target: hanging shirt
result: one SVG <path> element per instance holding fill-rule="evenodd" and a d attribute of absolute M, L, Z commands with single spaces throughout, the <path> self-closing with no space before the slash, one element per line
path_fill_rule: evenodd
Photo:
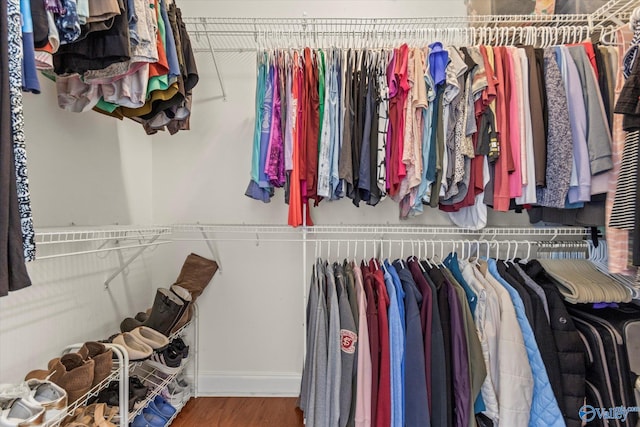
<path fill-rule="evenodd" d="M 522 332 L 529 361 L 532 371 L 534 383 L 529 424 L 529 426 L 547 426 L 549 425 L 561 427 L 565 425 L 562 415 L 550 384 L 548 376 L 538 348 L 530 325 L 524 312 L 524 306 L 522 300 L 515 289 L 508 284 L 498 273 L 495 259 L 488 260 L 489 272 L 508 292 L 516 312 L 517 319 Z M 548 421 L 552 421 L 551 425 Z"/>
<path fill-rule="evenodd" d="M 305 356 L 304 370 L 302 376 L 299 407 L 303 412 L 307 423 L 312 424 L 315 418 L 315 390 L 318 373 L 314 369 L 318 360 L 322 358 L 317 342 L 320 337 L 319 328 L 323 329 L 326 337 L 326 324 L 320 325 L 318 321 L 320 317 L 321 305 L 325 303 L 324 298 L 320 299 L 321 288 L 319 282 L 319 276 L 317 270 L 317 265 L 319 262 L 312 267 L 311 283 L 309 289 L 306 317 L 307 327 L 306 341 L 307 345 L 307 352 Z"/>
<path fill-rule="evenodd" d="M 385 62 L 389 53 L 383 51 L 376 66 L 377 72 L 377 86 L 378 92 L 376 101 L 378 112 L 378 138 L 377 161 L 377 184 L 382 198 L 386 197 L 387 187 L 387 131 L 389 123 L 389 89 L 387 85 L 387 81 L 385 71 Z"/>
<path fill-rule="evenodd" d="M 343 183 L 342 192 L 346 194 L 353 185 L 354 182 L 352 156 L 352 145 L 354 122 L 354 98 L 353 76 L 355 64 L 355 53 L 350 49 L 345 53 L 346 57 L 344 64 L 344 82 L 343 91 L 344 97 L 343 124 L 342 128 L 343 134 L 343 138 L 340 151 L 339 162 L 339 176 Z"/>
<path fill-rule="evenodd" d="M 391 377 L 391 365 L 390 358 L 391 354 L 390 343 L 390 325 L 388 321 L 388 310 L 391 303 L 391 299 L 387 293 L 384 274 L 381 266 L 373 271 L 375 281 L 378 305 L 378 328 L 380 339 L 380 360 L 379 379 L 377 397 L 375 423 L 375 427 L 386 427 L 391 425 L 392 410 Z"/>
<path fill-rule="evenodd" d="M 302 201 L 300 180 L 301 160 L 300 139 L 302 124 L 302 106 L 300 102 L 300 97 L 302 94 L 302 75 L 301 68 L 299 64 L 300 59 L 298 53 L 294 52 L 293 58 L 292 77 L 291 116 L 290 116 L 292 147 L 292 168 L 290 176 L 290 183 L 288 220 L 288 224 L 295 227 L 299 226 L 303 224 Z"/>
<path fill-rule="evenodd" d="M 521 112 L 521 137 L 524 137 L 524 149 L 522 152 L 524 156 L 523 169 L 523 195 L 515 200 L 518 205 L 533 204 L 537 203 L 536 190 L 536 176 L 534 143 L 530 94 L 530 69 L 525 49 L 521 48 L 517 50 L 520 59 L 523 82 L 521 103 L 522 107 Z"/>
<path fill-rule="evenodd" d="M 499 409 L 499 421 L 501 425 L 525 426 L 529 425 L 534 380 L 522 332 L 513 302 L 509 293 L 494 277 L 489 271 L 487 263 L 483 260 L 479 260 L 473 271 L 478 280 L 484 280 L 485 287 L 490 286 L 498 297 L 500 312 L 500 319 L 498 334 L 498 356 L 491 365 L 491 374 L 500 404 Z"/>
<path fill-rule="evenodd" d="M 331 134 L 335 129 L 331 120 L 336 117 L 336 112 L 331 102 L 331 91 L 332 87 L 331 78 L 334 69 L 331 61 L 331 57 L 325 59 L 324 51 L 320 51 L 320 56 L 321 60 L 319 64 L 321 78 L 326 76 L 326 82 L 323 83 L 324 89 L 322 93 L 322 103 L 321 126 L 319 146 L 318 181 L 318 196 L 329 198 L 332 194 L 330 180 L 331 180 L 332 152 L 334 148 L 331 138 Z M 324 70 L 326 64 L 326 74 Z"/>
<path fill-rule="evenodd" d="M 364 287 L 367 300 L 367 324 L 369 336 L 371 360 L 371 425 L 376 427 L 377 423 L 377 411 L 378 393 L 380 381 L 380 358 L 381 354 L 378 311 L 378 302 L 376 290 L 376 280 L 373 273 L 378 267 L 373 258 L 368 264 L 365 260 L 361 264 L 361 269 L 363 273 Z"/>
<path fill-rule="evenodd" d="M 306 160 L 306 174 L 300 178 L 305 180 L 302 183 L 303 195 L 306 196 L 306 200 L 314 200 L 316 207 L 319 201 L 317 193 L 318 151 L 319 130 L 320 124 L 319 108 L 320 102 L 319 95 L 318 58 L 309 48 L 305 48 L 304 52 L 305 56 L 304 66 L 305 70 L 305 81 L 308 105 L 306 111 L 306 132 L 304 141 Z"/>
<path fill-rule="evenodd" d="M 545 77 L 545 86 L 548 99 L 549 117 L 547 152 L 554 155 L 547 155 L 546 187 L 539 189 L 537 196 L 539 205 L 548 207 L 563 208 L 570 185 L 571 168 L 566 166 L 572 164 L 573 148 L 573 142 L 567 102 L 567 96 L 563 86 L 559 68 L 552 48 L 547 48 L 544 53 Z"/>
<path fill-rule="evenodd" d="M 399 49 L 394 49 L 393 54 L 387 66 L 386 72 L 387 74 L 387 84 L 389 92 L 389 125 L 387 131 L 387 156 L 386 160 L 387 168 L 387 186 L 389 195 L 394 196 L 397 194 L 401 180 L 398 161 L 399 153 L 399 144 L 397 134 L 401 132 L 400 124 L 399 120 L 400 98 L 399 94 L 400 90 L 396 72 L 397 66 L 397 62 L 401 61 Z"/>
<path fill-rule="evenodd" d="M 390 427 L 403 426 L 404 402 L 403 366 L 405 339 L 403 327 L 403 318 L 401 314 L 399 301 L 401 297 L 397 293 L 399 283 L 399 279 L 395 270 L 389 261 L 385 259 L 384 266 L 385 271 L 384 279 L 389 300 L 388 314 L 389 328 L 389 344 L 390 352 L 391 418 Z"/>
<path fill-rule="evenodd" d="M 284 153 L 285 171 L 290 172 L 293 168 L 293 134 L 296 122 L 297 110 L 297 98 L 294 105 L 293 90 L 293 83 L 292 64 L 288 62 L 286 69 L 286 99 L 285 130 Z"/>
<path fill-rule="evenodd" d="M 573 140 L 573 154 L 576 173 L 576 178 L 569 189 L 568 198 L 569 203 L 587 202 L 591 200 L 591 177 L 589 157 L 587 141 L 587 119 L 580 78 L 575 63 L 572 59 L 566 46 L 559 46 L 555 48 L 556 59 L 559 66 L 567 97 L 567 103 Z"/>
<path fill-rule="evenodd" d="M 504 51 L 510 77 L 509 81 L 510 85 L 510 93 L 507 101 L 508 115 L 510 124 L 509 129 L 509 141 L 511 149 L 513 164 L 513 170 L 510 170 L 509 177 L 509 197 L 512 199 L 521 197 L 523 184 L 522 181 L 522 157 L 521 155 L 522 143 L 520 131 L 520 118 L 521 114 L 520 101 L 522 90 L 522 75 L 520 67 L 520 61 L 515 48 L 506 47 Z"/>
<path fill-rule="evenodd" d="M 371 181 L 371 125 L 374 118 L 374 103 L 373 82 L 374 76 L 371 72 L 371 68 L 369 64 L 370 57 L 368 52 L 363 52 L 363 68 L 361 75 L 363 90 L 362 96 L 364 108 L 363 109 L 364 117 L 361 143 L 360 162 L 358 185 L 361 199 L 369 203 L 371 199 L 371 187 L 376 184 Z"/>
<path fill-rule="evenodd" d="M 272 126 L 270 134 L 270 138 L 267 151 L 267 163 L 265 169 L 266 174 L 271 185 L 275 187 L 283 187 L 285 183 L 284 166 L 282 161 L 283 157 L 284 144 L 281 131 L 282 125 L 282 102 L 281 100 L 283 95 L 280 90 L 280 72 L 278 66 L 274 66 L 274 81 L 273 90 L 274 94 L 272 116 Z M 275 58 L 276 61 L 281 58 Z"/>
<path fill-rule="evenodd" d="M 499 371 L 500 365 L 498 343 L 498 336 L 500 325 L 500 307 L 498 297 L 491 287 L 475 275 L 473 265 L 465 260 L 461 260 L 459 266 L 461 267 L 464 280 L 471 286 L 478 296 L 474 317 L 476 329 L 482 348 L 483 358 L 485 362 L 486 376 L 481 388 L 482 398 L 485 408 L 482 412 L 497 424 L 499 423 L 499 404 L 497 390 L 497 386 L 495 382 L 494 373 Z"/>
<path fill-rule="evenodd" d="M 334 272 L 330 265 L 325 265 L 326 287 L 327 309 L 328 316 L 327 373 L 326 377 L 327 385 L 327 393 L 326 398 L 328 421 L 328 426 L 338 426 L 340 418 L 341 409 L 340 398 L 342 369 L 341 346 L 342 348 L 341 337 L 340 310 L 337 292 Z"/>
<path fill-rule="evenodd" d="M 358 337 L 355 322 L 348 298 L 345 273 L 342 265 L 335 262 L 333 268 L 336 281 L 336 289 L 338 298 L 340 327 L 340 331 L 339 335 L 341 346 L 341 366 L 340 391 L 339 395 L 340 401 L 340 411 L 339 426 L 346 427 L 348 423 L 351 409 L 352 397 L 352 385 L 355 374 L 356 350 L 358 343 Z"/>
<path fill-rule="evenodd" d="M 37 76 L 34 45 L 33 25 L 30 0 L 20 0 L 20 11 L 22 19 L 22 54 L 22 86 L 23 90 L 37 94 L 40 93 L 40 85 Z"/>
<path fill-rule="evenodd" d="M 404 425 L 429 427 L 431 423 L 429 415 L 429 407 L 426 378 L 424 346 L 421 323 L 420 307 L 422 303 L 422 295 L 416 284 L 408 267 L 403 261 L 395 261 L 394 266 L 398 274 L 404 293 L 405 323 L 406 329 L 404 396 L 405 401 L 404 408 Z"/>
<path fill-rule="evenodd" d="M 422 112 L 423 117 L 421 121 L 423 128 L 421 133 L 422 137 L 421 143 L 422 145 L 422 168 L 421 181 L 416 193 L 415 201 L 413 207 L 412 214 L 417 215 L 423 213 L 423 202 L 429 203 L 431 189 L 431 185 L 434 179 L 435 171 L 435 157 L 432 165 L 431 160 L 432 127 L 434 114 L 434 108 L 436 104 L 436 89 L 431 72 L 431 62 L 427 61 L 425 64 L 425 68 L 423 77 L 424 81 L 419 83 L 426 89 L 427 102 L 427 106 Z M 427 48 L 425 48 L 424 53 L 425 57 L 432 58 L 428 53 Z"/>
<path fill-rule="evenodd" d="M 266 97 L 272 94 L 267 92 L 268 78 L 268 68 L 265 57 L 261 56 L 258 66 L 256 96 L 256 117 L 254 131 L 251 170 L 251 180 L 244 195 L 266 203 L 270 201 L 270 195 L 268 191 L 259 186 L 260 174 L 261 146 L 262 137 L 264 130 L 270 131 L 271 126 L 270 117 L 265 109 L 265 104 L 270 105 L 270 100 Z"/>
<path fill-rule="evenodd" d="M 355 415 L 355 423 L 356 427 L 370 427 L 372 424 L 371 414 L 372 408 L 372 362 L 369 335 L 369 309 L 367 301 L 367 293 L 364 286 L 363 273 L 361 269 L 354 265 L 356 293 L 359 315 L 357 357 L 357 391 Z M 369 286 L 371 286 L 371 275 L 369 271 Z"/>
<path fill-rule="evenodd" d="M 576 66 L 582 83 L 584 100 L 588 118 L 587 141 L 589 147 L 591 174 L 595 175 L 608 170 L 612 168 L 611 155 L 611 144 L 610 134 L 603 115 L 602 99 L 596 83 L 595 77 L 588 58 L 583 46 L 573 46 L 568 48 L 569 53 L 574 60 Z"/>
<path fill-rule="evenodd" d="M 329 136 L 330 150 L 329 192 L 332 200 L 338 198 L 338 188 L 340 184 L 339 167 L 339 160 L 341 145 L 341 137 L 342 135 L 340 122 L 341 112 L 341 91 L 339 86 L 340 64 L 339 60 L 342 56 L 335 51 L 332 51 L 331 59 L 329 90 L 328 96 L 329 98 L 329 122 L 330 132 Z"/>
<path fill-rule="evenodd" d="M 316 264 L 316 272 L 319 290 L 318 297 L 317 326 L 314 338 L 314 349 L 316 353 L 314 358 L 314 362 L 311 369 L 312 374 L 311 385 L 308 408 L 309 413 L 308 422 L 316 426 L 329 427 L 330 411 L 329 403 L 327 399 L 329 389 L 327 380 L 328 368 L 328 330 L 329 314 L 327 311 L 327 296 L 326 264 L 319 260 Z"/>

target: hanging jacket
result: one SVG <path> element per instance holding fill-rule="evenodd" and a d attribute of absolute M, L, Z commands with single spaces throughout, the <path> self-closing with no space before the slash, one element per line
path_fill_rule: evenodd
<path fill-rule="evenodd" d="M 548 302 L 551 331 L 558 351 L 559 366 L 561 374 L 562 394 L 563 398 L 558 403 L 565 419 L 567 427 L 578 427 L 582 425 L 578 414 L 579 408 L 583 405 L 585 396 L 585 377 L 586 373 L 584 348 L 579 335 L 565 305 L 556 285 L 537 260 L 532 260 L 524 267 L 525 273 L 543 288 Z"/>
<path fill-rule="evenodd" d="M 491 259 L 488 262 L 490 272 L 499 283 L 508 291 L 516 310 L 516 314 L 522 333 L 534 381 L 533 396 L 531 407 L 530 418 L 528 425 L 532 427 L 536 426 L 541 427 L 561 427 L 566 426 L 563 419 L 557 402 L 550 384 L 546 368 L 544 364 L 532 329 L 526 317 L 524 307 L 522 300 L 515 289 L 508 284 L 499 274 L 495 260 Z"/>

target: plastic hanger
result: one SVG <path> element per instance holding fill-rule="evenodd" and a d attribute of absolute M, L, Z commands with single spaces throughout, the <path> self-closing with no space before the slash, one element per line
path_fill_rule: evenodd
<path fill-rule="evenodd" d="M 419 267 L 423 273 L 426 273 L 426 271 L 424 267 L 420 261 L 422 260 L 422 253 L 421 248 L 422 246 L 420 241 L 418 241 L 418 258 L 417 263 Z M 426 250 L 426 241 L 425 243 L 425 252 Z"/>
<path fill-rule="evenodd" d="M 524 264 L 528 263 L 530 258 L 532 245 L 530 241 L 526 241 L 527 247 L 527 254 L 525 258 L 526 259 L 521 259 L 520 263 L 523 264 Z"/>
<path fill-rule="evenodd" d="M 366 242 L 365 240 L 363 247 L 363 260 L 365 263 L 368 262 L 367 259 L 367 247 Z"/>
<path fill-rule="evenodd" d="M 511 241 L 508 241 L 504 243 L 508 244 L 507 245 L 507 252 L 504 259 L 502 261 L 505 266 L 507 266 L 508 259 L 511 249 Z"/>
<path fill-rule="evenodd" d="M 354 251 L 352 260 L 355 266 L 356 265 L 357 265 L 356 259 L 357 257 L 357 251 L 358 241 L 355 241 L 354 244 Z"/>

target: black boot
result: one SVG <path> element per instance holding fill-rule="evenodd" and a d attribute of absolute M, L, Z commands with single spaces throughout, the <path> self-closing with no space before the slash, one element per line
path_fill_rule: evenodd
<path fill-rule="evenodd" d="M 168 289 L 160 288 L 157 292 L 149 317 L 145 322 L 141 322 L 133 318 L 128 318 L 122 321 L 120 328 L 122 332 L 128 332 L 140 326 L 147 326 L 169 337 L 172 328 L 180 318 L 185 306 L 184 302 L 172 292 Z"/>

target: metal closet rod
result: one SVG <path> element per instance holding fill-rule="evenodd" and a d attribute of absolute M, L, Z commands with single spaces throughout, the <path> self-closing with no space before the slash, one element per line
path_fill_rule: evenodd
<path fill-rule="evenodd" d="M 620 23 L 628 18 L 638 2 L 634 0 L 612 0 L 591 14 L 527 15 L 487 15 L 465 16 L 436 16 L 415 18 L 238 18 L 188 17 L 182 18 L 191 34 L 204 34 L 212 36 L 252 36 L 247 39 L 257 41 L 259 35 L 273 31 L 311 34 L 316 33 L 351 33 L 360 31 L 385 33 L 400 30 L 417 30 L 433 28 L 500 27 L 507 25 L 514 26 L 548 26 L 552 27 L 588 25 L 591 29 Z"/>
<path fill-rule="evenodd" d="M 233 224 L 225 225 L 181 224 L 173 226 L 172 241 L 193 242 L 253 242 L 257 247 L 262 242 L 297 243 L 305 243 L 330 240 L 336 242 L 343 242 L 359 240 L 387 240 L 406 236 L 405 241 L 430 239 L 447 237 L 447 240 L 475 239 L 496 240 L 506 240 L 510 238 L 528 238 L 549 241 L 584 238 L 590 236 L 590 230 L 585 228 L 565 227 L 542 228 L 524 227 L 493 227 L 480 230 L 473 230 L 454 227 L 382 225 L 332 225 L 294 228 L 282 225 Z M 189 237 L 194 233 L 202 235 L 197 237 Z"/>
<path fill-rule="evenodd" d="M 521 249 L 526 251 L 528 259 L 535 248 L 540 254 L 542 249 L 557 251 L 584 252 L 590 245 L 586 240 L 549 242 L 525 240 L 499 240 L 477 239 L 460 240 L 450 239 L 317 239 L 309 242 L 315 244 L 314 257 L 321 258 L 325 253 L 328 258 L 342 259 L 340 257 L 356 259 L 360 254 L 365 260 L 370 256 L 377 258 L 382 258 L 399 255 L 400 259 L 404 259 L 406 255 L 411 256 L 434 255 L 438 254 L 442 256 L 449 252 L 457 252 L 459 248 L 461 254 L 471 254 L 474 248 L 478 254 L 485 252 L 489 256 L 490 251 L 495 250 L 496 254 L 506 251 L 506 254 L 515 256 Z"/>
<path fill-rule="evenodd" d="M 112 247 L 78 251 L 74 252 L 68 252 L 50 255 L 38 256 L 36 257 L 36 261 L 50 259 L 60 258 L 81 255 L 98 253 L 107 252 L 137 248 L 144 248 L 167 244 L 173 243 L 171 240 L 165 241 L 156 241 L 153 239 L 147 243 L 132 245 L 118 246 Z"/>
<path fill-rule="evenodd" d="M 434 16 L 414 18 L 311 18 L 307 17 L 293 18 L 245 18 L 231 17 L 225 18 L 203 17 L 184 17 L 183 21 L 189 26 L 199 25 L 201 30 L 214 33 L 228 34 L 253 33 L 266 27 L 289 27 L 300 26 L 303 30 L 311 27 L 328 26 L 330 30 L 335 30 L 341 26 L 361 26 L 376 27 L 421 26 L 442 23 L 446 25 L 457 24 L 463 24 L 467 25 L 482 24 L 486 25 L 507 23 L 524 25 L 529 24 L 549 24 L 553 25 L 582 24 L 588 23 L 593 26 L 605 25 L 612 20 L 618 20 L 630 14 L 638 5 L 637 0 L 610 0 L 591 14 L 524 15 L 492 15 L 458 16 Z"/>

